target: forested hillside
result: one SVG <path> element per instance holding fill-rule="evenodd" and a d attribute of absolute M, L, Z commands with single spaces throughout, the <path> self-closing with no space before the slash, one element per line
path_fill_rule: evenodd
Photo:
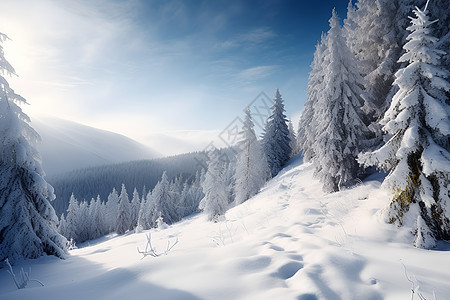
<path fill-rule="evenodd" d="M 124 184 L 128 190 L 133 191 L 134 187 L 141 193 L 145 186 L 147 191 L 152 189 L 161 178 L 162 173 L 166 170 L 167 176 L 171 179 L 180 175 L 186 179 L 194 177 L 197 171 L 200 171 L 208 157 L 202 152 L 197 152 L 169 157 L 150 160 L 143 160 L 97 167 L 87 168 L 76 170 L 62 174 L 48 177 L 47 180 L 55 189 L 56 198 L 52 203 L 58 215 L 62 214 L 67 209 L 70 197 L 72 193 L 80 201 L 84 200 L 89 201 L 99 195 L 102 200 L 106 201 L 107 197 L 111 192 L 113 188 L 120 191 L 121 185 Z"/>

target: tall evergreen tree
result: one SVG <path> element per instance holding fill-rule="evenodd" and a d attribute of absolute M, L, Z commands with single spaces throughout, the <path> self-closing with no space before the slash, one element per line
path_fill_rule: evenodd
<path fill-rule="evenodd" d="M 266 156 L 270 172 L 271 177 L 275 177 L 289 159 L 292 152 L 290 144 L 289 131 L 282 97 L 277 88 L 274 98 L 273 106 L 271 107 L 272 113 L 269 117 L 265 126 L 262 142 L 264 152 Z"/>
<path fill-rule="evenodd" d="M 315 110 L 319 100 L 319 96 L 323 89 L 324 88 L 325 66 L 323 62 L 324 58 L 324 53 L 326 46 L 326 35 L 322 33 L 321 41 L 317 44 L 308 80 L 307 91 L 308 97 L 304 109 L 300 118 L 297 138 L 299 147 L 302 152 L 304 161 L 310 163 L 315 155 L 314 147 L 313 147 L 316 137 L 316 124 L 319 120 L 315 120 Z"/>
<path fill-rule="evenodd" d="M 365 103 L 362 97 L 363 91 L 363 80 L 359 73 L 354 57 L 346 45 L 337 14 L 334 9 L 330 21 L 330 29 L 327 33 L 323 64 L 324 78 L 323 89 L 317 93 L 318 100 L 314 110 L 316 137 L 313 147 L 315 153 L 314 162 L 317 176 L 323 183 L 323 189 L 327 192 L 333 192 L 338 191 L 340 187 L 349 185 L 360 175 L 361 170 L 356 160 L 357 156 L 362 149 L 362 142 L 370 137 L 371 133 L 363 121 L 364 115 L 361 109 Z"/>
<path fill-rule="evenodd" d="M 66 220 L 65 218 L 66 225 L 63 231 L 59 232 L 66 237 L 68 240 L 72 239 L 78 242 L 78 238 L 77 231 L 79 226 L 78 222 L 79 206 L 78 202 L 74 195 L 72 194 L 69 201 L 69 205 L 67 209 Z"/>
<path fill-rule="evenodd" d="M 152 197 L 154 202 L 154 206 L 152 220 L 154 224 L 161 215 L 165 223 L 170 224 L 177 221 L 176 208 L 173 201 L 175 200 L 170 192 L 170 183 L 167 176 L 167 172 L 163 172 L 161 179 L 154 188 L 152 192 Z"/>
<path fill-rule="evenodd" d="M 135 228 L 137 226 L 137 222 L 139 214 L 140 207 L 141 205 L 141 201 L 138 193 L 136 187 L 133 192 L 133 197 L 131 203 L 131 223 L 132 221 L 131 229 Z"/>
<path fill-rule="evenodd" d="M 250 111 L 247 107 L 245 111 L 245 119 L 240 135 L 240 140 L 238 144 L 239 151 L 238 155 L 235 176 L 235 196 L 236 204 L 242 203 L 256 194 L 264 184 L 266 182 L 269 172 L 265 156 L 263 152 L 259 141 L 257 139 Z"/>
<path fill-rule="evenodd" d="M 131 216 L 131 206 L 129 200 L 128 194 L 124 184 L 122 184 L 121 192 L 119 198 L 119 202 L 117 220 L 116 231 L 118 234 L 122 234 L 131 229 L 132 225 Z"/>
<path fill-rule="evenodd" d="M 382 184 L 393 192 L 389 207 L 386 211 L 386 218 L 388 222 L 415 228 L 415 246 L 428 248 L 434 246 L 435 238 L 450 240 L 450 202 L 448 192 L 450 173 L 450 162 L 449 143 L 450 127 L 448 114 L 450 110 L 447 94 L 450 90 L 450 85 L 446 79 L 449 75 L 448 71 L 440 65 L 440 56 L 445 53 L 435 48 L 439 39 L 430 35 L 430 25 L 434 23 L 429 18 L 427 9 L 421 10 L 417 7 L 414 11 L 415 17 L 411 19 L 411 25 L 407 29 L 411 32 L 404 47 L 406 52 L 399 60 L 407 65 L 395 74 L 395 84 L 398 89 L 382 121 L 384 131 L 391 137 L 384 146 L 374 152 L 362 154 L 359 160 L 367 165 L 375 165 L 391 172 Z"/>
<path fill-rule="evenodd" d="M 76 229 L 76 233 L 78 238 L 77 242 L 83 242 L 88 240 L 92 237 L 90 237 L 91 233 L 90 234 L 91 228 L 91 221 L 89 211 L 89 205 L 87 201 L 82 201 L 79 206 L 78 214 L 77 215 L 78 219 L 77 223 L 78 225 Z"/>
<path fill-rule="evenodd" d="M 44 174 L 39 158 L 39 154 L 35 147 L 35 143 L 40 137 L 29 124 L 30 120 L 18 105 L 26 103 L 25 99 L 15 93 L 10 87 L 7 81 L 2 75 L 7 74 L 15 75 L 15 71 L 5 58 L 1 43 L 9 38 L 1 32 L 0 34 L 0 134 L 1 151 L 0 158 L 0 262 L 7 258 L 12 262 L 22 258 L 36 258 L 45 254 L 64 257 L 66 253 L 66 239 L 57 232 L 58 219 L 50 202 L 55 199 L 53 189 L 43 178 Z"/>
<path fill-rule="evenodd" d="M 202 185 L 204 196 L 199 205 L 200 209 L 205 212 L 209 221 L 217 222 L 220 216 L 225 214 L 228 204 L 228 196 L 227 187 L 225 183 L 225 167 L 220 160 L 219 153 L 216 149 L 216 151 L 210 152 L 207 170 L 205 174 L 205 178 Z"/>
<path fill-rule="evenodd" d="M 398 30 L 395 23 L 398 6 L 397 0 L 359 0 L 356 4 L 358 9 L 356 10 L 350 0 L 347 14 L 347 18 L 344 22 L 345 34 L 348 46 L 355 56 L 358 61 L 359 70 L 364 78 L 364 84 L 366 95 L 366 105 L 364 109 L 373 122 L 382 115 L 386 108 L 387 97 L 392 85 L 394 78 L 394 74 L 398 67 L 397 61 L 400 55 L 401 49 L 401 44 L 398 38 Z"/>
<path fill-rule="evenodd" d="M 104 213 L 102 210 L 102 204 L 99 194 L 96 199 L 92 199 L 90 205 L 89 209 L 90 211 L 91 224 L 90 233 L 90 239 L 93 239 L 98 238 L 106 234 L 105 221 L 104 217 Z"/>
<path fill-rule="evenodd" d="M 426 6 L 427 0 L 357 0 L 355 9 L 351 0 L 349 3 L 347 17 L 344 23 L 348 46 L 355 55 L 363 77 L 368 101 L 364 109 L 372 120 L 383 117 L 384 113 L 388 108 L 391 100 L 396 91 L 396 86 L 391 90 L 394 79 L 394 75 L 398 69 L 404 67 L 404 63 L 397 61 L 403 53 L 402 45 L 406 43 L 408 20 L 415 6 L 422 7 Z M 450 44 L 449 24 L 449 15 L 450 3 L 446 0 L 435 0 L 430 3 L 429 8 L 432 15 L 441 21 L 433 27 L 434 34 L 441 40 L 435 45 L 439 49 L 444 50 L 448 49 Z M 450 60 L 448 56 L 443 61 L 443 66 L 448 69 L 450 65 Z"/>
<path fill-rule="evenodd" d="M 115 188 L 114 186 L 112 191 L 108 196 L 106 206 L 106 211 L 105 215 L 107 227 L 109 232 L 113 232 L 116 230 L 117 224 L 118 209 L 119 203 L 119 195 Z"/>
<path fill-rule="evenodd" d="M 299 151 L 297 139 L 293 126 L 292 122 L 290 119 L 288 122 L 289 136 L 290 142 L 290 146 L 292 150 L 290 156 L 291 157 L 292 157 L 299 153 Z"/>

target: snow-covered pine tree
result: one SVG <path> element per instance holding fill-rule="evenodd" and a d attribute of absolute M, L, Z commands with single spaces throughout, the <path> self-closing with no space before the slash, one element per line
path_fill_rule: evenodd
<path fill-rule="evenodd" d="M 169 185 L 169 193 L 168 191 L 170 207 L 171 215 L 171 222 L 168 224 L 173 223 L 178 221 L 182 218 L 179 214 L 179 208 L 182 188 L 183 187 L 182 183 L 181 176 L 179 176 L 174 179 Z"/>
<path fill-rule="evenodd" d="M 234 176 L 235 180 L 235 203 L 240 204 L 247 200 L 259 192 L 259 191 L 266 181 L 269 175 L 269 171 L 264 153 L 262 149 L 261 145 L 256 136 L 250 110 L 247 108 L 245 111 L 245 117 L 242 129 L 239 135 L 239 139 L 238 146 L 239 152 L 237 156 L 236 172 Z"/>
<path fill-rule="evenodd" d="M 266 156 L 271 177 L 275 177 L 289 159 L 292 152 L 290 145 L 289 131 L 282 97 L 277 88 L 274 98 L 274 102 L 271 108 L 272 112 L 267 121 L 264 130 L 262 142 L 264 152 Z"/>
<path fill-rule="evenodd" d="M 220 160 L 220 154 L 218 150 L 209 153 L 209 159 L 204 181 L 202 183 L 203 192 L 205 196 L 200 202 L 199 209 L 206 213 L 208 220 L 211 221 L 217 222 L 221 216 L 225 214 L 228 206 L 228 197 L 227 186 L 225 182 L 225 167 Z"/>
<path fill-rule="evenodd" d="M 57 229 L 60 234 L 64 236 L 67 230 L 67 223 L 65 218 L 64 213 L 62 213 L 60 219 L 59 218 L 59 223 Z"/>
<path fill-rule="evenodd" d="M 148 225 L 149 215 L 148 211 L 149 209 L 149 204 L 148 202 L 151 196 L 151 191 L 147 194 L 143 194 L 142 197 L 139 210 L 136 229 L 136 232 L 140 232 L 145 229 L 149 229 L 151 227 Z M 145 191 L 143 188 L 143 192 L 146 192 L 146 188 Z"/>
<path fill-rule="evenodd" d="M 132 224 L 131 225 L 131 229 L 135 228 L 137 226 L 137 222 L 139 214 L 140 207 L 141 205 L 141 201 L 139 195 L 136 188 L 135 188 L 133 192 L 133 197 L 131 203 L 131 220 Z"/>
<path fill-rule="evenodd" d="M 121 192 L 119 198 L 119 204 L 118 209 L 116 231 L 118 234 L 122 234 L 126 232 L 131 229 L 132 225 L 131 216 L 131 206 L 129 200 L 128 194 L 124 184 L 122 184 Z"/>
<path fill-rule="evenodd" d="M 89 207 L 91 222 L 90 235 L 90 239 L 93 239 L 98 238 L 106 234 L 105 220 L 104 216 L 104 212 L 102 211 L 103 207 L 99 194 L 96 199 L 92 199 L 90 204 Z"/>
<path fill-rule="evenodd" d="M 79 206 L 78 215 L 77 214 L 78 219 L 77 223 L 78 225 L 76 229 L 76 233 L 78 238 L 78 242 L 83 242 L 89 240 L 91 236 L 91 220 L 89 212 L 89 205 L 87 201 L 82 201 Z"/>
<path fill-rule="evenodd" d="M 181 193 L 180 198 L 178 209 L 178 213 L 181 218 L 189 215 L 197 211 L 199 206 L 200 201 L 202 200 L 204 196 L 203 191 L 201 185 L 201 174 L 197 171 L 194 179 L 190 185 L 187 180 L 185 183 L 183 189 Z"/>
<path fill-rule="evenodd" d="M 3 75 L 15 75 L 15 71 L 5 58 L 1 43 L 9 38 L 4 34 L 0 32 L 0 151 L 0 262 L 7 258 L 12 263 L 21 258 L 36 258 L 45 254 L 57 256 L 63 258 L 66 254 L 66 239 L 57 232 L 58 219 L 50 202 L 55 198 L 53 189 L 43 178 L 44 174 L 39 158 L 39 154 L 35 147 L 35 143 L 39 140 L 39 136 L 29 124 L 30 120 L 18 105 L 26 103 L 25 99 L 15 93 Z"/>
<path fill-rule="evenodd" d="M 330 21 L 330 29 L 327 34 L 323 61 L 324 81 L 322 90 L 317 92 L 317 102 L 314 109 L 316 139 L 313 145 L 315 156 L 313 160 L 315 167 L 315 174 L 323 183 L 323 191 L 328 192 L 338 191 L 341 187 L 350 185 L 362 172 L 356 160 L 357 156 L 362 149 L 362 143 L 369 138 L 371 133 L 363 121 L 364 115 L 361 109 L 365 103 L 362 97 L 363 91 L 363 80 L 359 73 L 354 57 L 346 45 L 337 14 L 334 9 Z"/>
<path fill-rule="evenodd" d="M 364 110 L 373 122 L 382 115 L 386 109 L 386 100 L 394 79 L 394 74 L 398 67 L 397 61 L 400 55 L 401 49 L 401 45 L 398 40 L 398 31 L 395 23 L 398 5 L 397 0 L 359 0 L 356 4 L 358 9 L 356 10 L 351 1 L 349 3 L 347 17 L 344 23 L 345 35 L 347 39 L 347 45 L 353 53 L 358 61 L 359 70 L 364 78 L 364 84 L 366 95 L 366 104 Z"/>
<path fill-rule="evenodd" d="M 187 182 L 184 182 L 183 187 L 177 202 L 176 207 L 177 215 L 181 217 L 181 218 L 189 214 L 190 209 L 189 205 L 191 201 L 189 193 L 190 187 Z"/>
<path fill-rule="evenodd" d="M 290 146 L 292 150 L 290 156 L 291 157 L 292 157 L 299 153 L 299 151 L 297 139 L 292 122 L 290 119 L 288 122 L 289 136 L 290 142 Z"/>
<path fill-rule="evenodd" d="M 153 225 L 156 225 L 156 221 L 159 217 L 161 215 L 165 223 L 170 224 L 177 221 L 177 217 L 176 210 L 173 200 L 175 200 L 171 197 L 170 188 L 170 184 L 166 172 L 163 172 L 161 179 L 156 185 L 151 194 L 154 202 L 152 221 Z"/>
<path fill-rule="evenodd" d="M 435 239 L 450 239 L 450 202 L 448 192 L 450 173 L 449 133 L 450 134 L 448 93 L 450 89 L 447 79 L 450 73 L 440 65 L 440 56 L 445 53 L 436 49 L 437 38 L 430 35 L 430 26 L 435 21 L 430 21 L 426 6 L 424 10 L 417 8 L 413 11 L 415 15 L 407 29 L 411 32 L 404 47 L 406 51 L 399 61 L 408 64 L 395 74 L 395 84 L 398 89 L 382 121 L 384 131 L 391 136 L 387 143 L 374 152 L 361 154 L 360 161 L 366 165 L 375 165 L 390 172 L 383 185 L 392 191 L 392 198 L 389 206 L 384 213 L 388 222 L 415 228 L 415 245 L 419 247 L 432 247 Z"/>
<path fill-rule="evenodd" d="M 319 96 L 324 87 L 324 79 L 325 73 L 324 68 L 326 67 L 323 63 L 326 39 L 326 35 L 322 34 L 320 43 L 317 43 L 313 61 L 311 65 L 311 71 L 309 75 L 307 89 L 308 98 L 305 104 L 304 109 L 300 118 L 297 138 L 299 147 L 302 152 L 303 158 L 305 162 L 310 162 L 315 155 L 314 148 L 314 144 L 316 137 L 316 122 L 319 121 L 314 118 L 315 113 L 315 109 L 319 100 Z"/>
<path fill-rule="evenodd" d="M 78 202 L 74 195 L 72 194 L 69 201 L 69 207 L 68 205 L 65 221 L 66 224 L 63 231 L 61 228 L 60 233 L 63 235 L 69 240 L 72 239 L 78 242 L 79 240 L 77 233 L 78 228 L 79 226 L 78 222 L 79 206 Z"/>
<path fill-rule="evenodd" d="M 106 204 L 106 213 L 105 215 L 107 227 L 109 232 L 113 232 L 116 230 L 117 224 L 118 209 L 119 203 L 119 195 L 114 186 L 112 191 L 108 196 Z"/>
<path fill-rule="evenodd" d="M 357 58 L 364 81 L 368 101 L 364 109 L 372 120 L 382 117 L 389 106 L 393 95 L 397 89 L 391 90 L 395 72 L 405 64 L 397 62 L 402 53 L 402 47 L 406 42 L 408 22 L 408 18 L 415 6 L 422 7 L 426 5 L 427 0 L 358 0 L 355 7 L 350 0 L 346 19 L 344 24 L 348 46 Z M 434 26 L 434 35 L 441 40 L 435 45 L 439 49 L 444 50 L 448 49 L 450 44 L 449 21 L 449 15 L 450 3 L 446 0 L 434 0 L 429 6 L 432 15 L 441 21 Z M 448 55 L 443 61 L 443 65 L 448 69 L 450 65 L 450 59 Z"/>
<path fill-rule="evenodd" d="M 439 20 L 439 22 L 434 24 L 430 32 L 433 36 L 438 38 L 439 40 L 435 45 L 438 50 L 448 51 L 450 42 L 450 26 L 448 26 L 450 19 L 450 15 L 448 12 L 450 9 L 450 3 L 446 0 L 432 0 L 428 5 L 428 0 L 396 0 L 398 9 L 395 21 L 398 33 L 398 39 L 401 40 L 401 45 L 404 45 L 407 41 L 407 37 L 409 33 L 406 29 L 410 24 L 409 17 L 414 16 L 413 11 L 415 7 L 423 8 L 426 6 L 431 16 L 435 19 Z M 449 55 L 444 55 L 441 59 L 441 65 L 448 69 L 450 61 Z"/>

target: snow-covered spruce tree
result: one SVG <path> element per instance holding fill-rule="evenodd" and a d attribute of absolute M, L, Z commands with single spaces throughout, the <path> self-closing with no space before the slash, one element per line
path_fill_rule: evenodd
<path fill-rule="evenodd" d="M 155 226 L 156 222 L 160 215 L 161 215 L 165 223 L 170 224 L 177 221 L 176 208 L 174 204 L 174 200 L 171 196 L 170 189 L 170 183 L 167 176 L 167 172 L 163 172 L 161 179 L 156 185 L 152 192 L 151 197 L 153 198 L 154 204 L 152 219 L 152 222 Z"/>
<path fill-rule="evenodd" d="M 145 229 L 149 229 L 150 227 L 148 223 L 149 217 L 149 212 L 148 214 L 149 208 L 149 202 L 148 202 L 151 196 L 151 190 L 148 194 L 144 194 L 142 195 L 142 199 L 140 205 L 137 221 L 136 232 L 140 232 Z M 146 189 L 143 189 L 143 193 L 146 192 Z"/>
<path fill-rule="evenodd" d="M 72 194 L 69 201 L 69 205 L 66 212 L 65 225 L 64 227 L 59 229 L 59 232 L 69 240 L 72 239 L 76 241 L 78 241 L 77 229 L 78 227 L 78 221 L 79 205 L 77 200 L 73 194 Z"/>
<path fill-rule="evenodd" d="M 99 194 L 96 199 L 91 199 L 91 201 L 89 207 L 91 222 L 90 235 L 90 239 L 93 239 L 98 238 L 106 234 L 105 220 L 104 215 L 103 206 Z"/>
<path fill-rule="evenodd" d="M 433 0 L 428 4 L 429 0 L 396 0 L 398 4 L 397 16 L 395 18 L 398 35 L 397 39 L 401 40 L 401 46 L 407 42 L 407 37 L 410 33 L 405 29 L 410 25 L 409 20 L 409 16 L 414 16 L 413 11 L 415 7 L 424 8 L 426 5 L 430 14 L 435 19 L 439 19 L 438 23 L 434 24 L 432 29 L 430 29 L 433 36 L 438 38 L 439 40 L 435 45 L 437 49 L 445 51 L 449 50 L 450 40 L 450 27 L 448 26 L 450 19 L 450 15 L 448 12 L 450 9 L 450 3 L 446 0 Z M 444 55 L 441 59 L 441 63 L 445 68 L 449 69 L 450 65 L 450 60 L 449 55 Z"/>
<path fill-rule="evenodd" d="M 79 206 L 77 226 L 76 231 L 77 229 L 78 242 L 83 242 L 89 240 L 91 237 L 91 220 L 89 210 L 89 205 L 87 201 L 82 201 Z"/>
<path fill-rule="evenodd" d="M 140 198 L 136 188 L 135 188 L 133 192 L 133 197 L 131 203 L 131 229 L 135 228 L 137 225 L 138 215 L 139 217 L 139 212 L 141 204 Z"/>
<path fill-rule="evenodd" d="M 436 238 L 450 240 L 450 211 L 449 188 L 450 169 L 449 136 L 450 132 L 449 115 L 450 108 L 446 92 L 450 92 L 450 85 L 446 79 L 449 72 L 440 66 L 440 55 L 445 54 L 434 47 L 438 40 L 430 35 L 430 25 L 434 23 L 430 21 L 427 10 L 414 9 L 415 18 L 411 18 L 412 25 L 407 28 L 411 33 L 407 38 L 408 42 L 403 46 L 406 52 L 399 60 L 408 64 L 395 74 L 395 85 L 399 88 L 382 120 L 384 131 L 392 137 L 377 151 L 360 155 L 360 161 L 366 165 L 375 165 L 390 172 L 383 184 L 392 191 L 392 198 L 389 206 L 384 213 L 388 222 L 415 228 L 415 246 L 428 248 L 433 246 Z"/>
<path fill-rule="evenodd" d="M 388 108 L 393 95 L 397 90 L 391 90 L 395 72 L 405 64 L 397 62 L 402 53 L 402 46 L 406 41 L 407 33 L 405 29 L 409 26 L 408 17 L 412 15 L 412 11 L 415 6 L 422 7 L 426 5 L 427 0 L 358 0 L 355 7 L 350 0 L 348 8 L 347 17 L 344 24 L 348 45 L 357 58 L 364 81 L 368 101 L 364 109 L 373 120 L 378 117 L 382 118 L 383 114 Z M 434 35 L 441 40 L 436 45 L 440 50 L 448 50 L 450 43 L 449 25 L 448 27 L 450 3 L 446 0 L 433 0 L 429 7 L 432 15 L 441 21 L 433 27 Z M 448 69 L 450 65 L 450 58 L 445 58 L 442 64 Z"/>
<path fill-rule="evenodd" d="M 242 129 L 239 135 L 239 141 L 238 146 L 239 152 L 237 156 L 236 172 L 234 176 L 235 180 L 235 200 L 236 204 L 240 204 L 247 200 L 259 192 L 259 191 L 266 181 L 269 174 L 266 159 L 259 141 L 257 139 L 250 111 L 247 107 L 245 111 L 245 117 Z"/>
<path fill-rule="evenodd" d="M 12 90 L 3 75 L 15 75 L 15 71 L 4 56 L 3 48 L 0 44 L 0 153 L 0 262 L 7 258 L 12 263 L 21 258 L 36 258 L 45 254 L 57 256 L 63 258 L 67 252 L 66 247 L 66 239 L 57 232 L 58 217 L 50 203 L 55 197 L 53 189 L 43 178 L 44 174 L 39 158 L 39 154 L 35 147 L 35 143 L 40 137 L 29 124 L 30 119 L 22 110 L 19 105 L 26 104 L 26 100 Z M 0 43 L 9 38 L 0 32 Z"/>
<path fill-rule="evenodd" d="M 285 113 L 284 104 L 281 95 L 277 88 L 274 98 L 274 103 L 271 108 L 272 112 L 267 121 L 264 130 L 262 142 L 264 152 L 266 156 L 271 177 L 275 177 L 289 159 L 292 152 L 289 135 L 288 122 Z"/>
<path fill-rule="evenodd" d="M 313 146 L 315 154 L 313 161 L 315 165 L 315 174 L 322 182 L 324 192 L 337 192 L 341 187 L 351 185 L 362 171 L 356 159 L 362 148 L 363 142 L 372 134 L 363 121 L 364 115 L 361 109 L 365 102 L 361 96 L 363 92 L 363 80 L 359 73 L 354 57 L 346 45 L 342 30 L 339 24 L 339 19 L 334 9 L 330 21 L 330 29 L 326 37 L 323 63 L 324 79 L 323 88 L 317 92 L 317 102 L 314 108 L 314 113 L 316 136 Z"/>
<path fill-rule="evenodd" d="M 307 89 L 308 98 L 305 104 L 304 109 L 300 118 L 297 136 L 299 149 L 302 151 L 303 158 L 305 162 L 310 162 L 315 155 L 314 148 L 313 146 L 316 138 L 316 123 L 317 121 L 314 116 L 316 107 L 319 100 L 319 96 L 324 87 L 324 80 L 325 72 L 323 68 L 327 67 L 323 63 L 326 38 L 326 34 L 322 34 L 321 41 L 316 46 L 316 48 L 313 61 L 311 65 L 311 71 L 309 75 Z"/>
<path fill-rule="evenodd" d="M 106 204 L 106 213 L 105 215 L 107 227 L 109 232 L 113 232 L 116 230 L 117 224 L 117 220 L 119 201 L 119 195 L 114 186 L 112 191 L 108 196 Z"/>
<path fill-rule="evenodd" d="M 170 209 L 172 217 L 171 223 L 173 223 L 178 221 L 182 218 L 181 217 L 179 213 L 179 209 L 181 194 L 183 183 L 181 176 L 177 176 L 169 185 L 169 196 L 171 209 Z"/>
<path fill-rule="evenodd" d="M 200 202 L 199 209 L 205 212 L 209 221 L 217 222 L 220 216 L 225 214 L 228 204 L 228 197 L 227 186 L 225 182 L 225 167 L 220 160 L 220 152 L 216 150 L 209 153 L 209 159 L 204 181 L 202 183 L 203 192 L 205 196 Z"/>
<path fill-rule="evenodd" d="M 398 30 L 395 23 L 398 5 L 397 0 L 360 0 L 356 3 L 358 10 L 353 6 L 351 0 L 349 3 L 347 17 L 344 21 L 344 29 L 347 40 L 347 44 L 355 56 L 358 61 L 358 65 L 361 73 L 364 78 L 364 84 L 366 95 L 366 106 L 363 108 L 373 122 L 382 115 L 389 104 L 386 105 L 387 96 L 391 88 L 394 78 L 394 74 L 398 67 L 397 61 L 400 55 L 401 49 L 401 45 L 398 39 Z"/>
<path fill-rule="evenodd" d="M 289 135 L 291 151 L 290 157 L 292 157 L 299 153 L 299 151 L 296 134 L 295 133 L 292 122 L 290 119 L 288 122 Z"/>
<path fill-rule="evenodd" d="M 128 194 L 124 184 L 122 184 L 121 192 L 119 198 L 119 204 L 118 209 L 117 222 L 116 233 L 121 234 L 125 233 L 126 232 L 131 229 L 131 206 L 129 200 Z"/>
<path fill-rule="evenodd" d="M 197 171 L 193 182 L 189 185 L 187 181 L 185 183 L 182 190 L 178 207 L 178 213 L 180 217 L 184 217 L 189 215 L 197 211 L 199 206 L 200 201 L 202 200 L 204 196 L 203 191 L 201 185 L 201 174 Z"/>

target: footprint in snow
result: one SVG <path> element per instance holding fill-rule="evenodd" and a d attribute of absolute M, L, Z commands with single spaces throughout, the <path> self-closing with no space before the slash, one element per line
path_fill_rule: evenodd
<path fill-rule="evenodd" d="M 266 256 L 258 256 L 260 257 L 238 260 L 236 266 L 241 272 L 246 273 L 256 272 L 267 267 L 271 264 L 272 259 L 270 257 Z"/>
<path fill-rule="evenodd" d="M 303 257 L 300 255 L 296 254 L 295 254 L 288 255 L 289 258 L 296 261 L 303 261 Z"/>
<path fill-rule="evenodd" d="M 273 235 L 272 238 L 282 237 L 283 238 L 289 238 L 293 236 L 283 233 L 277 233 Z"/>
<path fill-rule="evenodd" d="M 281 247 L 274 245 L 272 245 L 268 248 L 271 249 L 275 251 L 284 251 L 285 249 Z"/>
<path fill-rule="evenodd" d="M 270 274 L 274 277 L 286 280 L 294 276 L 299 270 L 303 268 L 303 264 L 299 262 L 295 261 L 291 261 L 280 267 L 276 273 Z"/>

